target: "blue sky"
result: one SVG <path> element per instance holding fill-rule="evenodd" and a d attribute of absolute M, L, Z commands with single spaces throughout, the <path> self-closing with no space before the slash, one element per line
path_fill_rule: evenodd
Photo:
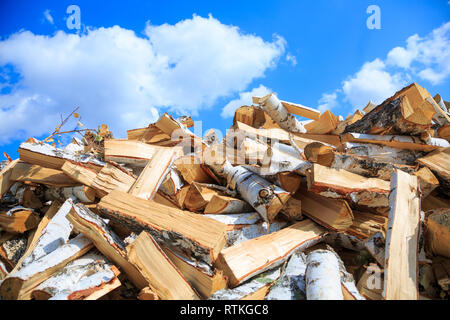
<path fill-rule="evenodd" d="M 298 103 L 345 116 L 372 100 L 380 102 L 408 83 L 415 81 L 427 88 L 432 95 L 440 93 L 446 101 L 450 99 L 450 5 L 447 0 L 419 1 L 338 0 L 316 1 L 70 1 L 16 1 L 0 3 L 0 149 L 15 158 L 19 143 L 31 135 L 41 139 L 56 127 L 61 113 L 65 116 L 78 105 L 85 127 L 94 127 L 104 121 L 112 127 L 116 136 L 125 136 L 125 130 L 145 125 L 163 112 L 169 111 L 179 115 L 192 113 L 194 120 L 201 120 L 203 133 L 210 128 L 217 128 L 224 132 L 231 124 L 234 107 L 250 102 L 252 93 L 262 94 L 274 91 L 281 99 Z M 79 6 L 81 14 L 81 30 L 68 30 L 66 9 L 71 3 Z M 378 5 L 381 13 L 381 29 L 368 29 L 366 23 L 370 15 L 366 11 L 369 5 Z"/>

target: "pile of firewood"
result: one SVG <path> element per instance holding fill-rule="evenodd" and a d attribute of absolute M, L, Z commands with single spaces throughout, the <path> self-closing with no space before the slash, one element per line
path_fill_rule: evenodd
<path fill-rule="evenodd" d="M 383 299 L 448 299 L 450 279 L 450 131 L 449 104 L 438 95 L 434 97 L 414 82 L 377 106 L 372 103 L 344 119 L 328 111 L 324 112 L 278 99 L 274 94 L 253 98 L 254 105 L 237 108 L 232 126 L 223 139 L 212 129 L 202 137 L 192 134 L 193 120 L 189 117 L 174 118 L 166 113 L 148 127 L 128 130 L 128 139 L 113 139 L 110 133 L 99 139 L 90 133 L 62 148 L 31 138 L 19 146 L 19 159 L 2 163 L 0 177 L 0 298 L 5 299 L 304 299 L 370 300 Z M 297 116 L 311 119 L 302 122 Z"/>

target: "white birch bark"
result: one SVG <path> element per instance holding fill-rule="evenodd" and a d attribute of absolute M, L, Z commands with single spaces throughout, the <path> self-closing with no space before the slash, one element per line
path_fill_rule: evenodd
<path fill-rule="evenodd" d="M 310 253 L 307 258 L 306 279 L 306 290 L 307 300 L 342 300 L 344 299 L 341 286 L 341 280 L 339 264 L 338 260 L 333 252 L 326 250 L 319 249 Z"/>
<path fill-rule="evenodd" d="M 273 120 L 282 128 L 290 132 L 306 133 L 306 130 L 302 124 L 290 113 L 286 109 L 281 102 L 274 94 L 270 94 L 269 96 L 264 98 L 260 103 L 260 104 Z"/>

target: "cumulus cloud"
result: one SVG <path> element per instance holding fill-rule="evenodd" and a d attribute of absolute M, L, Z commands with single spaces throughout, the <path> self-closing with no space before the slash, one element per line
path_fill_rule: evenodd
<path fill-rule="evenodd" d="M 347 100 L 355 107 L 364 107 L 370 99 L 372 101 L 376 104 L 380 103 L 400 89 L 407 83 L 400 73 L 392 74 L 386 70 L 386 66 L 384 62 L 379 59 L 375 59 L 374 61 L 365 63 L 359 71 L 348 79 L 343 82 L 342 90 L 345 95 Z"/>
<path fill-rule="evenodd" d="M 239 98 L 230 101 L 222 110 L 221 117 L 226 118 L 233 117 L 236 109 L 244 105 L 252 105 L 252 97 L 254 96 L 261 97 L 269 94 L 274 91 L 270 90 L 272 89 L 266 88 L 263 84 L 258 87 L 254 88 L 250 91 L 243 92 L 239 93 Z"/>
<path fill-rule="evenodd" d="M 54 22 L 53 18 L 50 13 L 50 10 L 48 9 L 46 10 L 45 10 L 43 14 L 44 14 L 45 19 L 51 24 L 54 24 Z"/>
<path fill-rule="evenodd" d="M 293 65 L 291 66 L 296 66 L 298 62 L 297 63 L 297 58 L 293 55 L 289 53 L 287 53 L 286 56 L 286 61 L 290 62 Z"/>
<path fill-rule="evenodd" d="M 317 109 L 321 112 L 325 112 L 326 110 L 330 110 L 330 111 L 335 107 L 337 106 L 338 90 L 336 90 L 336 91 L 330 94 L 331 93 L 324 93 L 320 99 L 319 101 L 319 105 Z"/>
<path fill-rule="evenodd" d="M 243 91 L 256 78 L 263 77 L 266 70 L 275 66 L 285 50 L 285 40 L 277 35 L 269 42 L 257 36 L 243 34 L 237 27 L 223 24 L 211 16 L 205 18 L 194 15 L 192 19 L 183 20 L 174 25 L 165 24 L 158 26 L 147 24 L 144 37 L 139 37 L 132 31 L 116 26 L 109 28 L 88 29 L 86 33 L 70 35 L 61 30 L 50 36 L 36 35 L 28 31 L 19 32 L 0 42 L 0 76 L 8 90 L 2 90 L 0 96 L 0 143 L 4 143 L 13 138 L 22 138 L 32 135 L 38 136 L 53 130 L 61 114 L 67 115 L 75 106 L 80 106 L 80 114 L 84 117 L 85 127 L 95 127 L 101 122 L 109 124 L 117 136 L 124 136 L 126 129 L 147 125 L 158 117 L 158 108 L 168 108 L 179 114 L 188 113 L 195 115 L 200 109 L 211 107 L 218 98 L 230 96 L 234 93 Z M 11 82 L 5 81 L 7 77 L 17 79 Z"/>
<path fill-rule="evenodd" d="M 382 59 L 378 58 L 372 61 L 365 63 L 355 74 L 351 75 L 342 82 L 342 87 L 334 92 L 338 92 L 338 97 L 329 97 L 325 93 L 318 104 L 325 102 L 324 107 L 326 109 L 327 97 L 335 101 L 341 99 L 348 102 L 355 108 L 363 108 L 370 100 L 378 104 L 412 81 L 426 80 L 433 85 L 440 84 L 447 80 L 450 74 L 450 21 L 437 28 L 423 38 L 416 34 L 409 37 L 406 41 L 406 47 L 396 47 L 388 52 L 386 59 Z"/>

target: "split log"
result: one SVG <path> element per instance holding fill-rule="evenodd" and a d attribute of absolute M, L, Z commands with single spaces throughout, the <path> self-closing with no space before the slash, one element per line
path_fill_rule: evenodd
<path fill-rule="evenodd" d="M 213 190 L 195 182 L 193 182 L 190 186 L 188 190 L 184 199 L 184 207 L 190 211 L 196 212 L 200 212 L 204 210 L 206 206 L 210 203 L 213 197 L 220 194 L 215 190 Z"/>
<path fill-rule="evenodd" d="M 200 157 L 189 155 L 177 158 L 174 163 L 175 167 L 181 174 L 186 182 L 190 184 L 194 182 L 205 183 L 219 183 L 219 181 L 211 171 L 202 163 L 202 159 Z"/>
<path fill-rule="evenodd" d="M 266 295 L 265 300 L 306 300 L 306 284 L 305 282 L 306 266 L 307 257 L 303 252 L 295 252 L 286 264 L 278 281 L 270 288 L 270 292 Z"/>
<path fill-rule="evenodd" d="M 120 166 L 111 162 L 107 162 L 100 172 L 98 173 L 96 177 L 92 182 L 92 188 L 96 189 L 100 198 L 108 194 L 114 190 L 119 190 L 124 192 L 128 192 L 132 186 L 136 181 L 136 177 L 131 173 L 126 170 Z"/>
<path fill-rule="evenodd" d="M 302 250 L 320 241 L 325 233 L 325 230 L 310 220 L 304 220 L 279 231 L 237 244 L 221 251 L 217 263 L 218 267 L 228 276 L 230 286 L 234 287 L 248 279 L 264 271 L 280 265 L 289 258 L 293 251 L 297 249 Z"/>
<path fill-rule="evenodd" d="M 343 170 L 338 170 L 315 164 L 307 174 L 308 190 L 330 198 L 344 198 L 359 206 L 376 207 L 388 207 L 389 182 L 380 179 L 372 178 L 366 178 L 356 174 Z"/>
<path fill-rule="evenodd" d="M 334 148 L 328 145 L 326 145 L 320 142 L 314 142 L 307 145 L 304 149 L 304 154 L 307 160 L 314 163 L 318 163 L 325 166 L 331 166 L 334 158 Z"/>
<path fill-rule="evenodd" d="M 352 225 L 345 232 L 349 234 L 358 238 L 358 239 L 365 240 L 375 234 L 382 231 L 385 235 L 387 224 L 388 218 L 380 215 L 367 212 L 363 212 L 354 210 L 353 213 L 354 218 Z"/>
<path fill-rule="evenodd" d="M 347 117 L 345 121 L 338 122 L 336 129 L 332 130 L 330 133 L 335 135 L 339 135 L 343 133 L 346 127 L 347 126 L 354 123 L 359 120 L 364 116 L 364 113 L 359 110 L 356 110 L 356 112 L 348 117 Z"/>
<path fill-rule="evenodd" d="M 383 162 L 388 163 L 393 163 L 405 165 L 414 165 L 417 158 L 423 157 L 425 153 L 421 151 L 410 150 L 406 149 L 401 149 L 380 145 L 368 143 L 356 143 L 346 142 L 341 145 L 338 149 L 339 151 L 344 152 L 349 155 L 351 155 L 373 159 L 375 161 Z"/>
<path fill-rule="evenodd" d="M 171 168 L 167 175 L 166 176 L 159 189 L 160 191 L 169 196 L 173 197 L 177 196 L 176 195 L 181 189 L 185 184 L 184 183 L 180 173 L 176 170 L 172 168 Z"/>
<path fill-rule="evenodd" d="M 427 218 L 425 224 L 425 242 L 427 250 L 430 254 L 436 255 L 440 255 L 445 257 L 450 258 L 450 208 L 443 208 L 426 212 Z"/>
<path fill-rule="evenodd" d="M 33 229 L 39 224 L 40 219 L 38 214 L 32 210 L 20 207 L 16 207 L 6 211 L 0 211 L 0 228 L 8 232 L 15 233 L 23 233 L 28 230 Z"/>
<path fill-rule="evenodd" d="M 8 272 L 7 268 L 3 262 L 1 260 L 0 263 L 0 282 L 7 276 Z"/>
<path fill-rule="evenodd" d="M 448 196 L 450 196 L 450 148 L 446 148 L 437 150 L 423 157 L 416 160 L 422 165 L 426 166 L 433 171 L 436 175 L 440 183 L 439 189 Z"/>
<path fill-rule="evenodd" d="M 442 147 L 449 147 L 450 143 L 444 139 L 436 138 L 431 138 L 425 143 L 419 138 L 414 136 L 398 135 L 377 135 L 357 133 L 346 133 L 341 136 L 342 138 L 342 142 L 369 143 L 381 145 L 399 149 L 404 149 L 418 151 L 429 152 L 438 149 Z"/>
<path fill-rule="evenodd" d="M 333 247 L 341 247 L 354 251 L 358 251 L 364 250 L 364 242 L 358 238 L 352 235 L 344 233 L 338 232 L 331 232 L 325 236 L 323 240 L 324 240 L 324 242 L 332 246 Z"/>
<path fill-rule="evenodd" d="M 222 195 L 218 194 L 214 194 L 210 200 L 207 204 L 204 211 L 205 214 L 230 214 L 237 213 L 252 212 L 254 209 L 246 202 L 240 199 L 235 198 Z"/>
<path fill-rule="evenodd" d="M 327 134 L 322 134 L 302 133 L 294 133 L 295 139 L 293 140 L 297 141 L 298 138 L 313 140 L 337 147 L 342 143 L 339 135 Z"/>
<path fill-rule="evenodd" d="M 227 242 L 226 247 L 230 247 L 246 241 L 279 231 L 287 226 L 287 222 L 283 220 L 276 220 L 268 226 L 265 222 L 261 222 L 254 224 L 252 224 L 238 228 L 230 228 L 227 232 Z"/>
<path fill-rule="evenodd" d="M 368 101 L 370 102 L 363 108 L 364 113 L 367 114 L 373 110 L 373 108 L 374 110 L 376 106 L 372 101 Z"/>
<path fill-rule="evenodd" d="M 436 177 L 428 167 L 423 167 L 417 171 L 412 174 L 416 175 L 419 179 L 419 184 L 421 193 L 421 197 L 424 198 L 428 196 L 433 190 L 439 186 L 439 181 Z"/>
<path fill-rule="evenodd" d="M 261 98 L 253 97 L 253 102 L 261 105 L 264 109 L 277 124 L 282 128 L 290 132 L 307 132 L 303 126 L 286 108 L 278 98 L 277 98 L 273 93 Z M 300 107 L 297 109 L 301 109 Z"/>
<path fill-rule="evenodd" d="M 0 285 L 0 296 L 8 300 L 17 299 L 19 300 L 30 299 L 31 292 L 35 287 L 55 273 L 59 269 L 75 259 L 83 255 L 92 248 L 92 243 L 89 239 L 82 235 L 79 235 L 61 247 L 38 260 L 22 268 L 17 272 L 9 274 Z"/>
<path fill-rule="evenodd" d="M 418 300 L 418 259 L 417 257 L 420 225 L 420 192 L 418 189 L 418 178 L 398 170 L 393 175 L 391 181 L 391 190 L 389 198 L 390 205 L 389 220 L 386 238 L 386 249 L 384 281 L 384 295 L 387 300 L 408 299 Z"/>
<path fill-rule="evenodd" d="M 298 104 L 281 100 L 280 101 L 287 111 L 293 114 L 310 119 L 314 120 L 318 120 L 320 116 L 320 111 L 315 109 Z"/>
<path fill-rule="evenodd" d="M 15 267 L 12 271 L 13 272 L 17 271 L 22 265 L 23 260 L 29 256 L 34 250 L 39 242 L 39 240 L 43 234 L 43 230 L 44 230 L 55 215 L 60 209 L 61 205 L 58 201 L 53 201 L 50 207 L 48 208 L 36 229 L 34 231 L 32 236 L 28 238 L 27 249 L 18 261 Z"/>
<path fill-rule="evenodd" d="M 134 184 L 130 187 L 129 193 L 141 198 L 149 200 L 153 199 L 153 198 L 166 176 L 175 158 L 175 150 L 158 150 L 147 164 Z"/>
<path fill-rule="evenodd" d="M 113 232 L 99 216 L 91 212 L 91 211 L 81 204 L 76 204 L 72 209 L 67 216 L 68 220 L 74 225 L 75 230 L 76 230 L 90 238 L 98 250 L 110 260 L 116 264 L 125 272 L 132 283 L 139 289 L 141 289 L 148 286 L 148 282 L 137 267 L 128 261 L 124 242 Z"/>
<path fill-rule="evenodd" d="M 50 201 L 57 200 L 63 202 L 68 198 L 72 198 L 73 200 L 77 200 L 83 203 L 94 203 L 96 196 L 96 190 L 90 187 L 84 186 L 76 186 L 78 187 L 55 188 L 49 188 L 45 190 L 45 200 Z"/>
<path fill-rule="evenodd" d="M 33 241 L 34 245 L 32 251 L 29 251 L 29 255 L 25 257 L 20 265 L 18 264 L 15 269 L 19 270 L 47 255 L 54 251 L 67 242 L 72 231 L 73 227 L 67 219 L 66 217 L 73 205 L 72 199 L 67 199 L 50 220 L 45 227 L 43 227 L 41 232 L 36 234 Z M 51 211 L 47 217 L 53 214 Z M 53 207 L 52 211 L 57 208 Z M 39 225 L 38 230 L 42 227 Z"/>
<path fill-rule="evenodd" d="M 161 299 L 174 300 L 195 300 L 200 299 L 185 278 L 171 261 L 152 237 L 144 231 L 127 248 L 127 256 L 129 261 L 137 267 Z"/>
<path fill-rule="evenodd" d="M 139 167 L 145 167 L 148 161 L 153 157 L 157 150 L 172 150 L 172 148 L 150 145 L 142 142 L 130 140 L 108 139 L 105 142 L 105 160 L 110 161 L 115 161 L 115 162 L 133 165 Z M 183 155 L 181 148 L 175 148 L 178 156 Z"/>
<path fill-rule="evenodd" d="M 335 254 L 333 252 L 326 250 L 318 249 L 308 254 L 307 261 L 306 276 L 305 274 L 306 284 L 306 292 L 307 300 L 344 300 L 341 284 L 341 280 L 339 264 Z"/>
<path fill-rule="evenodd" d="M 253 106 L 242 106 L 235 110 L 233 121 L 233 127 L 238 121 L 254 128 L 260 128 L 265 124 L 266 120 L 266 114 L 261 108 Z"/>
<path fill-rule="evenodd" d="M 242 228 L 251 225 L 258 223 L 261 219 L 258 213 L 255 212 L 251 213 L 247 213 L 225 214 L 209 214 L 204 216 L 215 220 L 227 225 L 227 230 L 233 230 Z"/>
<path fill-rule="evenodd" d="M 52 276 L 36 287 L 31 293 L 31 297 L 37 300 L 91 300 L 96 299 L 106 294 L 120 286 L 120 281 L 116 278 L 119 273 L 117 268 L 108 261 L 100 254 L 96 252 L 91 252 L 69 263 L 64 267 L 59 270 Z"/>
<path fill-rule="evenodd" d="M 450 124 L 445 124 L 437 130 L 437 136 L 440 138 L 444 139 L 448 141 L 450 141 Z"/>
<path fill-rule="evenodd" d="M 89 187 L 92 186 L 92 183 L 97 175 L 98 171 L 92 169 L 80 163 L 75 163 L 70 161 L 66 161 L 61 169 L 66 175 L 70 177 L 74 180 Z"/>
<path fill-rule="evenodd" d="M 164 251 L 169 258 L 189 283 L 194 287 L 196 291 L 202 295 L 202 297 L 207 299 L 215 292 L 223 289 L 227 287 L 227 281 L 223 274 L 223 272 L 219 270 L 210 268 L 208 265 L 204 266 L 197 261 L 191 260 L 176 252 L 164 247 Z"/>
<path fill-rule="evenodd" d="M 320 115 L 319 119 L 309 123 L 305 125 L 305 130 L 306 128 L 307 133 L 318 134 L 327 134 L 336 129 L 337 125 L 338 125 L 339 121 L 338 117 L 334 115 L 331 111 L 328 110 L 326 111 Z"/>
<path fill-rule="evenodd" d="M 370 158 L 362 157 L 335 152 L 330 155 L 328 159 L 322 163 L 316 162 L 320 164 L 335 169 L 341 169 L 369 178 L 376 178 L 389 181 L 392 174 L 395 169 L 399 169 L 408 173 L 412 174 L 416 171 L 416 166 L 404 165 L 388 162 L 376 161 Z"/>
<path fill-rule="evenodd" d="M 12 270 L 17 264 L 19 260 L 25 251 L 27 246 L 27 238 L 22 236 L 18 236 L 20 237 L 15 237 L 7 240 L 0 244 L 0 261 L 2 261 L 6 264 L 7 271 L 11 272 Z"/>
<path fill-rule="evenodd" d="M 200 215 L 164 206 L 152 201 L 144 200 L 122 192 L 115 190 L 101 200 L 98 207 L 103 215 L 129 227 L 136 232 L 147 231 L 157 240 L 169 246 L 181 246 L 186 251 L 187 255 L 206 262 L 212 264 L 215 260 L 219 252 L 225 244 L 226 240 L 226 234 L 225 225 L 213 220 Z"/>
<path fill-rule="evenodd" d="M 427 130 L 431 127 L 433 117 L 436 113 L 432 103 L 425 98 L 431 98 L 430 94 L 423 88 L 417 84 L 413 83 L 399 91 L 394 95 L 375 108 L 361 119 L 353 124 L 346 127 L 345 132 L 354 132 L 370 134 L 395 134 L 418 135 Z"/>
<path fill-rule="evenodd" d="M 275 268 L 254 277 L 248 281 L 237 287 L 230 289 L 226 289 L 220 290 L 214 293 L 210 298 L 210 300 L 263 300 L 270 288 L 273 283 L 279 279 L 281 272 L 280 268 Z"/>
<path fill-rule="evenodd" d="M 90 155 L 73 153 L 71 152 L 58 149 L 48 144 L 40 143 L 31 143 L 25 142 L 20 145 L 18 152 L 21 160 L 30 164 L 37 165 L 52 169 L 60 170 L 66 161 L 68 160 L 81 163 L 97 171 L 100 171 L 104 164 L 103 162 Z"/>
<path fill-rule="evenodd" d="M 351 208 L 345 200 L 328 198 L 303 190 L 301 190 L 294 194 L 293 198 L 295 198 L 301 201 L 301 209 L 304 214 L 319 224 L 329 229 L 339 231 L 343 231 L 349 228 L 353 222 L 353 214 Z"/>
<path fill-rule="evenodd" d="M 377 262 L 380 266 L 385 267 L 385 254 L 386 256 L 385 248 L 385 244 L 386 242 L 383 233 L 379 232 L 377 233 L 376 233 L 366 240 L 365 245 L 365 247 L 367 250 Z"/>
<path fill-rule="evenodd" d="M 302 201 L 296 198 L 292 197 L 288 199 L 288 200 L 284 205 L 280 212 L 283 215 L 290 221 L 301 220 L 302 216 L 303 218 L 302 211 Z"/>
<path fill-rule="evenodd" d="M 450 200 L 440 197 L 434 192 L 431 193 L 433 194 L 431 194 L 424 199 L 422 197 L 421 208 L 422 210 L 426 212 L 430 210 L 442 208 L 450 208 Z"/>
<path fill-rule="evenodd" d="M 269 222 L 273 221 L 278 213 L 289 198 L 290 194 L 279 187 L 270 183 L 266 180 L 241 166 L 234 167 L 226 160 L 220 169 L 227 178 L 228 184 L 231 188 L 237 190 L 243 199 L 249 203 L 261 216 L 264 220 Z"/>
<path fill-rule="evenodd" d="M 17 159 L 8 163 L 6 166 L 1 169 L 0 174 L 0 200 L 6 192 L 8 192 L 12 185 L 13 185 L 14 181 L 11 180 L 11 175 L 15 166 L 19 163 L 20 159 Z"/>

